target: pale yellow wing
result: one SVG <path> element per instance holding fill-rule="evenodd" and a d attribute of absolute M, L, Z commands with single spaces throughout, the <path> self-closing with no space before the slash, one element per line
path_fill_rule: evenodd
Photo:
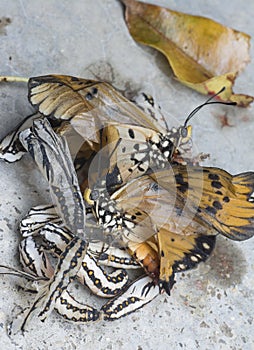
<path fill-rule="evenodd" d="M 110 122 L 118 122 L 130 124 L 139 125 L 158 130 L 158 123 L 150 115 L 146 114 L 135 104 L 131 102 L 109 84 L 104 82 L 97 81 L 62 75 L 46 75 L 48 76 L 33 77 L 29 79 L 28 88 L 29 86 L 29 99 L 32 105 L 36 107 L 42 114 L 48 117 L 69 121 L 76 131 L 82 135 L 84 139 L 99 143 L 99 138 L 97 131 Z"/>

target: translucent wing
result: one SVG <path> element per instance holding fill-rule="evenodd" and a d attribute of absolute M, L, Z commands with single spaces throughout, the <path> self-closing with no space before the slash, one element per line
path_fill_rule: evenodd
<path fill-rule="evenodd" d="M 80 191 L 78 181 L 66 141 L 55 134 L 47 119 L 40 119 L 35 121 L 32 128 L 24 131 L 20 134 L 20 140 L 23 145 L 31 155 L 38 166 L 39 169 L 48 182 L 51 190 L 51 196 L 61 218 L 70 231 L 80 234 L 84 234 L 85 218 L 85 207 L 82 195 Z"/>
<path fill-rule="evenodd" d="M 131 102 L 109 84 L 104 82 L 83 79 L 69 76 L 57 75 L 50 75 L 30 78 L 28 85 L 29 89 L 29 99 L 32 105 L 36 107 L 44 116 L 70 121 L 73 127 L 84 139 L 99 143 L 99 139 L 98 130 L 102 128 L 110 122 L 119 122 L 128 124 L 141 125 L 159 131 L 157 121 L 148 114 L 146 114 L 135 104 Z"/>
<path fill-rule="evenodd" d="M 177 192 L 178 202 L 182 202 L 182 210 L 193 213 L 200 221 L 212 227 L 220 233 L 233 240 L 246 240 L 254 235 L 254 173 L 248 172 L 236 175 L 232 175 L 222 169 L 209 167 L 190 166 L 174 165 L 171 171 L 158 171 L 150 176 L 155 180 L 170 193 L 174 187 Z"/>
<path fill-rule="evenodd" d="M 179 200 L 178 191 L 175 183 L 173 183 L 169 191 L 156 183 L 151 177 L 147 175 L 131 181 L 114 193 L 111 197 L 116 203 L 119 210 L 128 213 L 138 209 L 142 212 L 141 221 L 150 221 L 150 225 L 156 233 L 162 228 L 179 235 L 187 235 L 193 232 L 197 232 L 201 234 L 215 234 L 215 231 L 213 227 L 202 220 L 190 210 L 184 210 L 184 204 L 182 200 Z M 151 230 L 143 230 L 143 234 L 140 233 L 142 241 L 145 241 L 151 237 Z M 172 177 L 174 173 L 167 171 L 167 175 Z"/>
<path fill-rule="evenodd" d="M 145 215 L 151 220 L 150 224 L 155 233 L 152 238 L 150 235 L 152 231 L 144 230 L 137 235 L 143 239 L 143 243 L 128 241 L 128 248 L 131 254 L 135 256 L 152 278 L 157 279 L 161 287 L 169 294 L 174 282 L 174 273 L 192 268 L 209 257 L 215 245 L 215 237 L 216 231 L 189 211 L 183 211 L 180 203 L 177 198 L 154 182 L 149 176 L 145 176 L 134 180 L 119 190 L 112 196 L 120 207 L 127 212 L 134 206 L 143 211 L 143 220 L 146 221 Z"/>
<path fill-rule="evenodd" d="M 169 163 L 175 160 L 175 156 L 181 155 L 182 145 L 190 143 L 191 132 L 191 128 L 184 129 L 188 132 L 185 136 L 182 136 L 181 127 L 177 129 L 174 128 L 164 135 L 151 129 L 146 128 L 139 126 L 115 123 L 111 123 L 102 130 L 101 141 L 101 148 L 99 153 L 93 160 L 89 169 L 89 186 L 92 187 L 94 183 L 102 178 L 102 174 L 105 176 L 107 188 L 111 194 L 117 188 L 131 180 L 145 174 L 149 170 L 162 169 L 167 167 Z M 98 172 L 100 175 L 98 178 Z"/>
<path fill-rule="evenodd" d="M 164 115 L 162 114 L 160 106 L 158 105 L 152 96 L 142 92 L 143 93 L 139 93 L 133 98 L 131 98 L 131 102 L 132 101 L 138 105 L 146 115 L 150 115 L 154 120 L 156 124 L 160 124 L 162 126 L 163 130 L 167 130 L 168 132 L 168 126 Z"/>

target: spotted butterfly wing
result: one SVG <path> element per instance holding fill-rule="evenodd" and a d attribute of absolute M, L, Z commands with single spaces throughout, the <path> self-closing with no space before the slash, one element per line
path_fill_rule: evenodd
<path fill-rule="evenodd" d="M 150 176 L 169 192 L 172 192 L 172 188 L 176 186 L 178 202 L 182 202 L 182 208 L 187 211 L 191 212 L 207 225 L 211 226 L 219 233 L 233 240 L 244 240 L 254 236 L 254 231 L 253 227 L 254 221 L 254 172 L 248 172 L 236 175 L 230 175 L 227 171 L 217 168 L 209 167 L 173 165 L 169 174 L 168 170 L 156 172 Z"/>
<path fill-rule="evenodd" d="M 175 153 L 184 155 L 190 150 L 191 144 L 191 127 L 185 128 L 186 135 L 181 127 L 177 129 L 173 128 L 165 134 L 160 133 L 150 129 L 139 126 L 123 124 L 111 123 L 102 130 L 102 147 L 108 149 L 109 159 L 108 173 L 106 179 L 107 183 L 107 187 L 112 189 L 116 186 L 124 184 L 128 181 L 144 174 L 150 169 L 162 169 L 167 167 L 168 163 L 174 160 Z"/>
<path fill-rule="evenodd" d="M 170 193 L 165 188 L 161 187 L 148 176 L 143 176 L 128 183 L 117 191 L 111 196 L 119 207 L 125 212 L 131 212 L 133 207 L 138 208 L 143 212 L 143 220 L 150 219 L 155 233 L 151 238 L 149 230 L 144 230 L 138 234 L 141 243 L 132 240 L 132 235 L 129 236 L 128 249 L 142 264 L 150 274 L 155 274 L 160 282 L 162 288 L 169 292 L 173 284 L 175 272 L 192 268 L 202 261 L 205 261 L 209 256 L 214 248 L 216 232 L 211 225 L 208 225 L 190 211 L 183 210 L 182 204 L 177 197 L 177 191 L 173 194 L 173 187 Z"/>
<path fill-rule="evenodd" d="M 142 111 L 136 104 L 132 103 L 109 84 L 104 82 L 61 75 L 49 75 L 47 76 L 33 77 L 29 79 L 28 88 L 29 86 L 29 99 L 32 104 L 45 116 L 69 121 L 76 130 L 83 136 L 85 140 L 90 140 L 99 143 L 99 138 L 97 131 L 103 127 L 106 123 L 114 121 L 129 124 L 139 125 L 158 130 L 158 122 Z"/>
<path fill-rule="evenodd" d="M 166 290 L 167 283 L 172 282 L 172 275 L 175 271 L 189 269 L 201 261 L 205 261 L 213 249 L 215 242 L 213 236 L 219 233 L 233 240 L 241 240 L 250 238 L 254 233 L 253 227 L 254 213 L 253 197 L 254 183 L 254 172 L 248 172 L 234 176 L 221 169 L 208 167 L 173 165 L 171 169 L 165 169 L 143 177 L 133 180 L 116 192 L 112 196 L 124 210 L 128 211 L 132 206 L 137 206 L 145 212 L 157 227 L 158 250 L 160 265 L 160 281 Z M 150 239 L 143 231 L 143 240 Z"/>
<path fill-rule="evenodd" d="M 197 266 L 201 262 L 205 262 L 211 254 L 215 246 L 216 240 L 216 236 L 209 234 L 211 235 L 199 234 L 199 226 L 198 224 L 196 230 L 192 231 L 192 228 L 189 229 L 187 234 L 180 235 L 163 228 L 160 229 L 157 235 L 160 261 L 159 285 L 168 292 L 172 286 L 172 277 L 174 273 L 191 269 Z"/>
<path fill-rule="evenodd" d="M 111 186 L 120 184 L 125 183 L 127 179 L 142 175 L 150 166 L 163 167 L 172 157 L 176 150 L 182 152 L 182 146 L 190 143 L 191 127 L 182 126 L 177 129 L 168 130 L 165 122 L 163 127 L 158 121 L 162 117 L 153 112 L 154 101 L 143 93 L 144 102 L 149 102 L 150 108 L 145 108 L 133 103 L 126 98 L 111 85 L 104 82 L 89 80 L 68 76 L 49 75 L 40 77 L 29 78 L 29 99 L 32 105 L 46 117 L 56 119 L 65 120 L 68 126 L 74 128 L 86 141 L 108 147 L 110 153 L 116 142 L 121 141 L 121 145 L 115 153 L 115 159 L 110 165 L 110 178 Z M 102 141 L 99 130 L 103 130 Z M 124 148 L 125 152 L 121 153 Z"/>

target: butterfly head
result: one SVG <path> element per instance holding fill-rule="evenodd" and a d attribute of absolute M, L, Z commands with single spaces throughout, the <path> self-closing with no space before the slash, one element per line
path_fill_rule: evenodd
<path fill-rule="evenodd" d="M 192 126 L 190 125 L 187 126 L 183 125 L 185 126 L 180 126 L 178 129 L 179 138 L 178 139 L 178 143 L 177 147 L 178 147 L 185 144 L 189 143 L 191 139 L 192 135 Z"/>
<path fill-rule="evenodd" d="M 179 128 L 175 128 L 173 127 L 165 137 L 165 138 L 171 142 L 172 146 L 172 153 L 171 151 L 170 158 L 174 152 L 177 151 L 177 153 L 184 154 L 187 150 L 191 149 L 191 144 L 192 128 L 189 124 L 188 126 L 180 126 Z M 164 145 L 163 141 L 161 144 Z"/>

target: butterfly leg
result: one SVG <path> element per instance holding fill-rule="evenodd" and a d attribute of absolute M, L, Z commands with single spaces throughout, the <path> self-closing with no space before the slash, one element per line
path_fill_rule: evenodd
<path fill-rule="evenodd" d="M 84 260 L 77 276 L 80 282 L 87 285 L 95 294 L 105 297 L 110 297 L 116 295 L 119 291 L 127 282 L 128 277 L 126 273 L 123 269 L 131 269 L 140 268 L 140 265 L 124 250 L 115 247 L 111 247 L 100 241 L 92 241 L 88 246 L 87 255 Z M 74 237 L 69 231 L 55 224 L 60 220 L 54 211 L 53 206 L 38 206 L 31 209 L 27 215 L 20 223 L 22 236 L 27 237 L 32 234 L 43 238 L 44 249 L 52 252 L 55 256 L 59 257 L 66 247 L 67 243 Z M 119 269 L 111 273 L 107 273 L 100 267 L 102 265 Z M 22 246 L 21 253 L 26 242 L 26 240 L 21 242 Z M 52 218 L 53 223 L 49 223 Z"/>
<path fill-rule="evenodd" d="M 124 292 L 118 292 L 113 299 L 108 302 L 99 310 L 96 309 L 78 301 L 65 289 L 60 296 L 56 299 L 55 308 L 58 313 L 63 316 L 66 320 L 80 323 L 93 322 L 102 319 L 111 321 L 127 315 L 139 309 L 154 299 L 160 292 L 159 288 L 149 276 L 145 276 L 131 283 Z M 41 259 L 41 255 L 38 255 L 41 265 L 36 268 L 38 272 L 45 274 L 46 264 L 47 259 Z M 32 250 L 33 256 L 39 253 L 36 251 Z M 29 260 L 35 260 L 30 257 Z M 31 240 L 31 237 L 27 238 Z"/>
<path fill-rule="evenodd" d="M 44 252 L 39 250 L 33 238 L 34 237 L 29 237 L 21 242 L 20 251 L 22 257 L 21 261 L 26 272 L 17 270 L 12 268 L 1 265 L 0 268 L 0 274 L 9 274 L 25 278 L 27 280 L 31 283 L 32 282 L 31 286 L 29 290 L 40 292 L 48 283 L 54 274 L 54 270 L 50 264 L 47 256 Z M 66 320 L 78 322 L 89 322 L 98 320 L 101 316 L 101 312 L 90 306 L 79 302 L 71 295 L 67 289 L 63 289 L 60 297 L 56 298 L 54 307 L 59 314 L 63 316 Z M 13 320 L 9 326 L 9 333 L 17 333 L 19 330 L 24 331 L 28 320 L 30 317 L 31 309 L 27 308 Z"/>
<path fill-rule="evenodd" d="M 102 297 L 112 297 L 119 293 L 126 284 L 128 280 L 128 276 L 125 270 L 119 269 L 110 274 L 103 270 L 100 264 L 100 258 L 99 260 L 90 253 L 91 250 L 88 243 L 88 249 L 77 275 L 77 279 L 83 284 L 87 285 L 90 290 L 95 294 Z M 46 249 L 52 252 L 55 256 L 60 257 L 62 253 L 66 248 L 67 244 L 73 239 L 73 235 L 67 230 L 55 224 L 48 223 L 40 232 L 40 234 L 43 238 Z M 109 259 L 107 266 L 111 266 L 114 265 L 114 260 L 120 260 L 124 253 L 120 250 L 116 249 L 116 253 L 121 253 L 121 257 L 116 255 L 112 256 L 113 264 L 111 264 Z M 95 243 L 93 243 L 93 249 L 95 249 Z M 105 255 L 103 258 L 105 264 Z"/>

